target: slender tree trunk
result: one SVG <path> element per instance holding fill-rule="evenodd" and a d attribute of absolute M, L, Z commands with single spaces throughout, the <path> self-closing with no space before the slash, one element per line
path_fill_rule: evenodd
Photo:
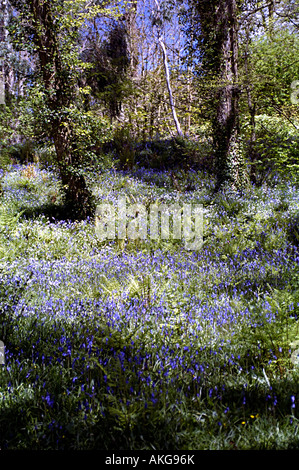
<path fill-rule="evenodd" d="M 137 6 L 138 0 L 133 0 L 129 5 L 128 9 L 125 14 L 126 24 L 128 43 L 128 49 L 130 61 L 130 73 L 133 78 L 136 78 L 138 73 L 138 33 L 136 20 L 137 14 Z"/>
<path fill-rule="evenodd" d="M 65 189 L 65 201 L 71 213 L 69 214 L 80 218 L 84 218 L 92 214 L 91 194 L 86 185 L 85 179 L 81 172 L 76 170 L 77 164 L 74 158 L 72 146 L 73 138 L 69 129 L 58 120 L 52 127 L 51 133 L 52 135 L 62 184 Z"/>
<path fill-rule="evenodd" d="M 5 0 L 0 0 L 0 42 L 1 48 L 5 47 L 6 39 L 6 27 L 5 22 L 7 7 L 7 1 Z M 0 57 L 0 104 L 5 104 L 5 89 L 6 85 L 5 74 L 5 58 L 3 52 L 2 53 Z"/>
<path fill-rule="evenodd" d="M 170 106 L 172 113 L 173 119 L 175 123 L 177 134 L 181 136 L 183 135 L 179 121 L 177 117 L 174 101 L 172 91 L 170 80 L 169 69 L 167 58 L 167 53 L 166 48 L 161 36 L 159 37 L 159 41 L 163 54 L 163 59 L 165 74 L 168 92 Z"/>
<path fill-rule="evenodd" d="M 183 135 L 179 121 L 176 112 L 173 96 L 171 84 L 170 79 L 169 68 L 166 48 L 163 39 L 161 29 L 162 19 L 160 13 L 160 5 L 158 1 L 159 0 L 155 0 L 157 8 L 158 18 L 158 40 L 162 51 L 163 57 L 163 61 L 168 92 L 170 106 L 173 118 L 176 128 L 177 134 L 181 136 Z"/>

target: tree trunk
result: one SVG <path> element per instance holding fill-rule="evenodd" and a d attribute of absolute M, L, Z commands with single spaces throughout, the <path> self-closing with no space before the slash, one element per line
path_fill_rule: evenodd
<path fill-rule="evenodd" d="M 5 21 L 6 15 L 7 4 L 6 0 L 0 0 L 0 43 L 2 48 L 4 49 L 6 41 L 7 38 Z M 5 76 L 5 58 L 3 54 L 1 57 L 0 55 L 0 104 L 5 104 L 5 81 L 6 83 Z"/>
<path fill-rule="evenodd" d="M 256 183 L 257 180 L 256 175 L 255 161 L 256 159 L 255 151 L 256 133 L 256 122 L 255 118 L 256 112 L 256 104 L 253 100 L 252 95 L 252 90 L 253 86 L 250 82 L 249 61 L 248 59 L 249 53 L 248 54 L 249 43 L 249 31 L 247 27 L 246 34 L 246 39 L 245 60 L 244 64 L 245 68 L 246 80 L 246 86 L 247 100 L 248 108 L 250 116 L 250 127 L 251 133 L 250 131 L 249 146 L 249 152 L 248 152 L 251 164 L 250 169 L 250 178 L 253 183 Z"/>
<path fill-rule="evenodd" d="M 138 1 L 136 0 L 131 1 L 125 14 L 126 28 L 127 31 L 128 49 L 130 61 L 130 73 L 133 78 L 136 78 L 138 73 L 138 31 L 136 22 L 137 12 L 137 5 Z"/>
<path fill-rule="evenodd" d="M 238 38 L 238 13 L 237 0 L 202 0 L 195 3 L 196 8 L 199 13 L 200 33 L 204 53 L 203 58 L 203 65 L 208 74 L 211 74 L 213 79 L 217 79 L 216 92 L 211 92 L 210 110 L 212 115 L 213 135 L 216 164 L 216 192 L 227 182 L 234 189 L 240 189 L 246 182 L 245 162 L 241 152 L 239 134 L 239 96 L 240 92 L 238 82 L 238 55 L 239 51 Z"/>
<path fill-rule="evenodd" d="M 245 175 L 244 162 L 240 147 L 239 132 L 239 96 L 240 92 L 238 84 L 238 15 L 236 0 L 221 0 L 216 15 L 216 23 L 218 27 L 218 36 L 219 40 L 218 44 L 220 56 L 219 58 L 220 70 L 220 86 L 217 93 L 217 105 L 216 118 L 214 122 L 214 135 L 217 171 L 217 177 L 216 190 L 220 189 L 224 183 L 229 182 L 233 189 L 239 189 L 243 186 Z M 220 32 L 219 28 L 220 24 L 222 28 Z"/>
<path fill-rule="evenodd" d="M 179 121 L 176 112 L 173 96 L 170 80 L 169 68 L 166 48 L 162 37 L 161 26 L 163 21 L 160 12 L 160 5 L 158 0 L 155 0 L 156 5 L 157 9 L 157 18 L 158 40 L 162 51 L 163 57 L 163 61 L 166 81 L 167 85 L 169 101 L 171 110 L 177 133 L 180 137 L 183 135 Z"/>
<path fill-rule="evenodd" d="M 71 144 L 73 140 L 67 128 L 59 122 L 54 126 L 52 128 L 52 135 L 56 153 L 57 161 L 61 179 L 65 194 L 65 201 L 70 217 L 85 218 L 93 214 L 92 205 L 92 196 L 86 185 L 85 179 L 81 172 L 82 171 L 77 171 L 76 164 L 77 163 L 74 159 Z"/>
<path fill-rule="evenodd" d="M 76 142 L 69 123 L 67 113 L 62 115 L 61 111 L 69 106 L 74 99 L 73 84 L 67 67 L 62 62 L 59 46 L 57 33 L 53 19 L 50 0 L 28 0 L 28 5 L 32 14 L 33 24 L 35 27 L 35 35 L 34 40 L 36 44 L 41 68 L 42 77 L 47 96 L 46 103 L 51 113 L 50 121 L 48 125 L 48 132 L 55 145 L 57 163 L 65 192 L 65 200 L 70 212 L 69 216 L 74 216 L 82 218 L 92 215 L 92 196 L 86 185 L 85 179 L 79 167 L 78 157 L 74 151 Z"/>

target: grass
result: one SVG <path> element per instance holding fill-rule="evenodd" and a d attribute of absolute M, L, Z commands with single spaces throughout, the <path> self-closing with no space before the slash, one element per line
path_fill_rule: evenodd
<path fill-rule="evenodd" d="M 14 166 L 1 174 L 0 225 L 0 339 L 5 343 L 6 363 L 0 366 L 0 449 L 68 450 L 72 449 L 139 450 L 298 449 L 299 371 L 297 357 L 299 334 L 299 285 L 297 223 L 299 208 L 298 188 L 289 182 L 278 181 L 271 187 L 250 188 L 244 195 L 213 194 L 213 180 L 204 174 L 190 172 L 176 177 L 192 182 L 192 190 L 176 190 L 170 173 L 141 169 L 128 173 L 105 172 L 89 177 L 89 183 L 97 200 L 116 203 L 118 196 L 126 195 L 130 202 L 201 203 L 204 209 L 204 245 L 200 251 L 186 251 L 182 243 L 170 240 L 127 240 L 121 243 L 116 240 L 100 242 L 95 235 L 94 221 L 70 222 L 61 205 L 60 188 L 55 173 L 35 167 Z"/>

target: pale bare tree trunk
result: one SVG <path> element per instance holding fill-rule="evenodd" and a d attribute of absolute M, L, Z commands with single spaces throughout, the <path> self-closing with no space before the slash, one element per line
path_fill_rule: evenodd
<path fill-rule="evenodd" d="M 167 51 L 163 40 L 161 28 L 161 23 L 157 26 L 158 34 L 158 40 L 162 51 L 163 57 L 163 61 L 168 92 L 170 106 L 174 122 L 177 130 L 177 134 L 181 136 L 183 135 L 179 121 L 176 112 L 173 96 L 171 84 L 170 79 L 169 68 L 167 56 Z M 158 20 L 159 22 L 163 22 L 162 21 L 160 13 L 160 5 L 158 1 L 159 0 L 155 0 L 156 6 L 157 6 Z"/>
<path fill-rule="evenodd" d="M 128 49 L 130 61 L 130 73 L 133 78 L 137 76 L 138 72 L 138 34 L 136 22 L 137 12 L 137 8 L 138 0 L 133 0 L 129 5 L 128 9 L 125 14 L 127 34 L 128 38 Z"/>
<path fill-rule="evenodd" d="M 191 77 L 191 72 L 190 67 L 188 67 L 187 74 L 187 94 L 188 98 L 187 111 L 187 116 L 185 128 L 185 132 L 188 134 L 190 132 L 191 124 L 191 120 L 192 100 L 192 96 Z"/>
<path fill-rule="evenodd" d="M 7 11 L 7 1 L 5 0 L 0 0 L 0 43 L 2 47 L 5 46 L 6 41 L 7 37 L 6 25 L 5 23 Z M 5 58 L 3 53 L 1 54 L 3 54 L 0 58 L 0 104 L 5 104 L 5 87 L 6 82 L 5 77 Z"/>

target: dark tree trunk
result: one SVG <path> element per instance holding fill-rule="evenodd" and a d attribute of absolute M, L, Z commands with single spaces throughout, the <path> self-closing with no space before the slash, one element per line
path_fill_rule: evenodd
<path fill-rule="evenodd" d="M 86 185 L 84 176 L 79 168 L 78 156 L 75 151 L 75 138 L 72 132 L 68 116 L 65 114 L 61 116 L 61 110 L 69 106 L 74 98 L 73 85 L 72 81 L 67 65 L 62 63 L 58 40 L 58 37 L 53 17 L 50 1 L 32 0 L 27 2 L 32 16 L 34 32 L 34 40 L 37 48 L 41 69 L 42 78 L 45 88 L 47 96 L 46 103 L 51 113 L 51 117 L 48 126 L 48 132 L 50 137 L 54 143 L 56 154 L 56 159 L 65 193 L 65 201 L 70 211 L 70 215 L 82 218 L 92 215 L 93 211 L 92 206 L 92 196 Z"/>
<path fill-rule="evenodd" d="M 251 129 L 249 141 L 249 146 L 248 153 L 251 165 L 250 166 L 250 179 L 254 184 L 257 182 L 255 165 L 256 155 L 255 145 L 256 141 L 256 122 L 255 118 L 256 114 L 256 104 L 252 96 L 252 92 L 253 86 L 250 82 L 249 61 L 249 55 L 248 51 L 249 45 L 249 31 L 247 28 L 246 33 L 246 40 L 245 59 L 244 66 L 245 64 L 246 83 L 247 103 L 250 116 L 250 129 Z"/>
<path fill-rule="evenodd" d="M 214 132 L 217 172 L 217 179 L 216 190 L 220 189 L 225 182 L 229 182 L 232 188 L 238 189 L 244 185 L 244 163 L 240 148 L 239 131 L 239 98 L 240 92 L 238 84 L 238 11 L 236 0 L 223 0 L 218 2 L 219 4 L 216 14 L 216 25 L 218 38 L 219 55 L 219 71 L 220 87 L 217 93 L 217 105 L 216 118 L 214 122 Z"/>
<path fill-rule="evenodd" d="M 93 214 L 92 201 L 92 197 L 90 192 L 86 185 L 85 179 L 81 172 L 76 167 L 78 162 L 74 161 L 71 145 L 73 139 L 69 134 L 67 128 L 59 123 L 53 126 L 52 133 L 61 180 L 65 193 L 65 202 L 71 217 L 85 218 Z"/>
<path fill-rule="evenodd" d="M 241 189 L 247 180 L 244 161 L 241 150 L 239 135 L 239 98 L 240 92 L 238 84 L 238 56 L 239 52 L 238 37 L 238 11 L 237 0 L 200 0 L 196 3 L 199 16 L 200 28 L 204 50 L 203 64 L 210 75 L 217 80 L 216 90 L 212 95 L 213 99 L 211 101 L 213 133 L 215 152 L 217 180 L 216 185 L 217 191 L 227 182 L 234 189 Z"/>

